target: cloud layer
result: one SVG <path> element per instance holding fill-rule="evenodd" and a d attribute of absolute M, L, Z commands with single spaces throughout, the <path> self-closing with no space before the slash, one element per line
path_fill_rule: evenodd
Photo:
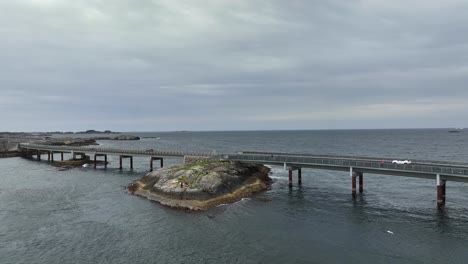
<path fill-rule="evenodd" d="M 141 0 L 137 1 L 123 0 L 17 0 L 0 2 L 0 86 L 1 130 L 32 131 L 57 130 L 108 129 L 129 131 L 144 130 L 316 129 L 339 128 L 466 127 L 468 88 L 468 5 L 467 1 L 363 0 L 340 1 L 220 0 Z"/>

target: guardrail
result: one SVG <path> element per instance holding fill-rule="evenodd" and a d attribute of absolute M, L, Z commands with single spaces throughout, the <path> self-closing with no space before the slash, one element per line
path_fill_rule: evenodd
<path fill-rule="evenodd" d="M 139 156 L 162 156 L 183 157 L 188 155 L 191 156 L 213 156 L 213 153 L 200 152 L 178 151 L 159 151 L 135 150 L 123 149 L 101 148 L 87 147 L 57 146 L 41 145 L 23 144 L 18 145 L 20 148 L 29 149 L 49 151 L 61 151 L 72 152 L 70 151 L 79 152 L 89 152 L 103 154 L 125 154 Z"/>
<path fill-rule="evenodd" d="M 395 171 L 400 171 L 430 174 L 442 174 L 462 176 L 468 176 L 468 164 L 460 163 L 462 164 L 434 161 L 424 161 L 427 163 L 416 163 L 414 160 L 412 164 L 403 165 L 387 162 L 381 163 L 382 158 L 369 158 L 345 156 L 338 156 L 324 155 L 322 156 L 307 154 L 268 153 L 254 152 L 244 152 L 241 154 L 226 154 L 214 155 L 213 153 L 201 152 L 179 151 L 161 151 L 137 150 L 85 147 L 56 146 L 42 145 L 20 144 L 19 148 L 48 151 L 83 152 L 103 154 L 110 154 L 142 156 L 160 156 L 183 157 L 188 155 L 193 156 L 203 156 L 220 157 L 226 160 L 255 162 L 269 164 L 275 164 L 280 165 L 285 163 L 294 166 L 305 166 L 309 165 L 314 166 L 349 167 Z"/>
<path fill-rule="evenodd" d="M 360 156 L 338 155 L 328 155 L 305 153 L 300 154 L 298 153 L 293 153 L 271 152 L 264 152 L 246 151 L 236 152 L 240 154 L 255 155 L 265 155 L 284 156 L 288 156 L 311 157 L 315 157 L 335 159 L 363 160 L 368 161 L 383 161 L 388 162 L 394 160 L 403 159 L 396 157 L 377 157 L 379 158 L 373 157 Z M 468 162 L 453 161 L 439 161 L 429 160 L 413 159 L 409 159 L 414 163 L 432 165 L 440 165 L 455 166 L 468 167 Z"/>
<path fill-rule="evenodd" d="M 228 160 L 244 161 L 275 164 L 288 164 L 292 166 L 297 165 L 312 165 L 325 166 L 346 167 L 363 168 L 398 171 L 404 171 L 431 174 L 448 174 L 453 175 L 468 176 L 468 167 L 441 166 L 439 165 L 415 164 L 402 165 L 398 164 L 386 163 L 381 164 L 381 162 L 377 160 L 359 160 L 361 159 L 354 160 L 346 158 L 345 160 L 338 157 L 328 158 L 300 156 L 270 155 L 259 155 L 261 154 L 249 155 L 237 154 L 235 155 L 224 155 L 224 158 Z"/>

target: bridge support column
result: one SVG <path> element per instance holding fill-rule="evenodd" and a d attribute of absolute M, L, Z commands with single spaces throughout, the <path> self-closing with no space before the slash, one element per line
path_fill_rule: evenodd
<path fill-rule="evenodd" d="M 438 208 L 442 208 L 445 206 L 446 196 L 446 180 L 441 179 L 440 175 L 439 174 L 436 176 L 437 186 L 437 204 Z"/>
<path fill-rule="evenodd" d="M 293 174 L 293 170 L 291 169 L 289 169 L 289 188 L 292 188 L 293 186 L 292 180 Z"/>
<path fill-rule="evenodd" d="M 51 161 L 51 152 L 49 151 L 47 152 L 48 156 L 48 161 Z"/>
<path fill-rule="evenodd" d="M 363 193 L 363 173 L 359 173 L 359 193 Z"/>
<path fill-rule="evenodd" d="M 301 185 L 302 183 L 302 168 L 299 168 L 298 171 L 298 184 Z"/>
<path fill-rule="evenodd" d="M 356 196 L 356 178 L 358 175 L 359 174 L 351 169 L 352 186 L 352 195 L 354 199 Z"/>
<path fill-rule="evenodd" d="M 97 157 L 103 156 L 104 158 L 104 167 L 107 168 L 107 155 L 105 154 L 95 154 L 94 157 L 94 168 L 97 168 Z"/>
<path fill-rule="evenodd" d="M 41 153 L 38 149 L 37 151 L 37 158 L 40 162 L 41 158 Z"/>
<path fill-rule="evenodd" d="M 356 176 L 352 176 L 352 196 L 355 197 L 356 197 Z"/>
<path fill-rule="evenodd" d="M 61 161 L 64 161 L 64 154 L 65 153 L 61 152 Z"/>
<path fill-rule="evenodd" d="M 122 162 L 123 158 L 129 158 L 130 160 L 130 168 L 133 169 L 133 156 L 128 156 L 123 155 L 119 156 L 119 163 L 120 167 L 118 168 L 122 169 Z"/>
<path fill-rule="evenodd" d="M 54 153 L 55 152 L 51 151 L 51 161 L 54 162 Z"/>
<path fill-rule="evenodd" d="M 156 160 L 160 160 L 160 166 L 162 169 L 163 165 L 163 158 L 157 157 L 151 157 L 150 162 L 150 171 L 153 171 L 153 161 Z"/>

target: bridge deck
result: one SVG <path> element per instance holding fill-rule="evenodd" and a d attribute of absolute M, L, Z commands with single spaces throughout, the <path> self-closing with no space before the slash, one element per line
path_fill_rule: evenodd
<path fill-rule="evenodd" d="M 81 147 L 59 146 L 39 145 L 25 144 L 21 144 L 18 146 L 22 149 L 36 150 L 43 151 L 50 151 L 67 153 L 71 153 L 72 151 L 76 153 L 99 154 L 121 155 L 134 156 L 153 157 L 157 156 L 166 157 L 173 157 L 196 156 L 212 156 L 213 153 L 196 152 L 182 151 L 175 151 L 141 150 L 137 150 L 105 148 L 89 147 Z"/>
<path fill-rule="evenodd" d="M 445 180 L 464 182 L 468 182 L 468 164 L 458 163 L 453 163 L 435 161 L 413 162 L 408 165 L 391 164 L 391 160 L 387 160 L 378 158 L 353 158 L 345 156 L 329 156 L 309 155 L 277 153 L 273 154 L 257 153 L 247 153 L 228 155 L 222 155 L 223 159 L 227 160 L 283 166 L 290 168 L 312 168 L 329 170 L 350 171 L 350 169 L 364 173 L 391 175 L 435 179 L 438 174 Z"/>
<path fill-rule="evenodd" d="M 286 168 L 311 168 L 329 170 L 348 171 L 352 170 L 364 173 L 391 175 L 435 179 L 438 174 L 444 180 L 464 182 L 468 182 L 468 163 L 437 161 L 414 161 L 408 165 L 392 164 L 390 159 L 361 157 L 321 155 L 303 154 L 275 153 L 261 152 L 241 152 L 237 154 L 231 154 L 213 155 L 213 153 L 180 151 L 158 151 L 132 150 L 104 148 L 84 147 L 52 146 L 42 145 L 20 144 L 21 149 L 68 153 L 73 152 L 78 153 L 101 154 L 154 157 L 183 157 L 187 155 L 196 156 L 215 156 L 221 160 L 225 160 L 274 165 L 283 166 Z"/>

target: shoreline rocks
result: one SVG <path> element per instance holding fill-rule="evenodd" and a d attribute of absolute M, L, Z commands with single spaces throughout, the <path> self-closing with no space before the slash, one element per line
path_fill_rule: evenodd
<path fill-rule="evenodd" d="M 91 159 L 90 156 L 86 155 L 83 159 L 72 159 L 61 161 L 54 161 L 52 162 L 52 166 L 59 167 L 65 167 L 69 168 L 76 167 L 80 167 L 84 165 L 85 164 L 94 165 L 95 161 Z M 105 161 L 96 161 L 96 164 L 99 165 L 105 165 L 106 163 Z M 108 165 L 110 163 L 108 162 L 107 162 Z"/>
<path fill-rule="evenodd" d="M 227 203 L 232 203 L 269 188 L 270 179 L 268 176 L 269 168 L 263 165 L 245 164 L 232 162 L 216 161 L 201 161 L 196 163 L 178 165 L 167 168 L 162 168 L 147 174 L 141 179 L 133 183 L 128 186 L 128 191 L 132 194 L 144 197 L 170 207 L 189 210 L 205 210 L 214 206 Z"/>
<path fill-rule="evenodd" d="M 90 139 L 97 140 L 114 140 L 118 141 L 123 140 L 140 140 L 141 138 L 137 136 L 129 135 L 118 135 L 120 136 L 110 137 L 93 137 Z"/>
<path fill-rule="evenodd" d="M 128 140 L 140 140 L 140 137 L 129 135 L 120 135 L 112 137 L 108 136 L 99 137 L 81 138 L 72 138 L 68 137 L 62 138 L 48 138 L 41 142 L 38 142 L 39 144 L 55 146 L 83 146 L 100 145 L 95 141 L 100 140 L 113 140 L 117 141 Z"/>
<path fill-rule="evenodd" d="M 39 133 L 12 133 L 6 132 L 0 133 L 0 149 L 10 150 L 2 146 L 5 145 L 10 144 L 9 141 L 15 144 L 22 143 L 26 143 L 47 145 L 56 146 L 85 146 L 100 145 L 95 141 L 100 140 L 113 140 L 117 141 L 132 140 L 138 140 L 142 139 L 138 136 L 128 135 L 107 131 L 103 132 L 91 133 L 96 130 L 90 130 L 92 132 L 63 133 L 56 132 L 51 134 Z M 54 137 L 52 134 L 91 134 L 86 137 Z M 100 134 L 98 135 L 92 136 L 92 134 Z"/>
<path fill-rule="evenodd" d="M 0 151 L 0 158 L 5 158 L 18 157 L 22 156 L 20 154 L 20 152 L 16 151 Z"/>

